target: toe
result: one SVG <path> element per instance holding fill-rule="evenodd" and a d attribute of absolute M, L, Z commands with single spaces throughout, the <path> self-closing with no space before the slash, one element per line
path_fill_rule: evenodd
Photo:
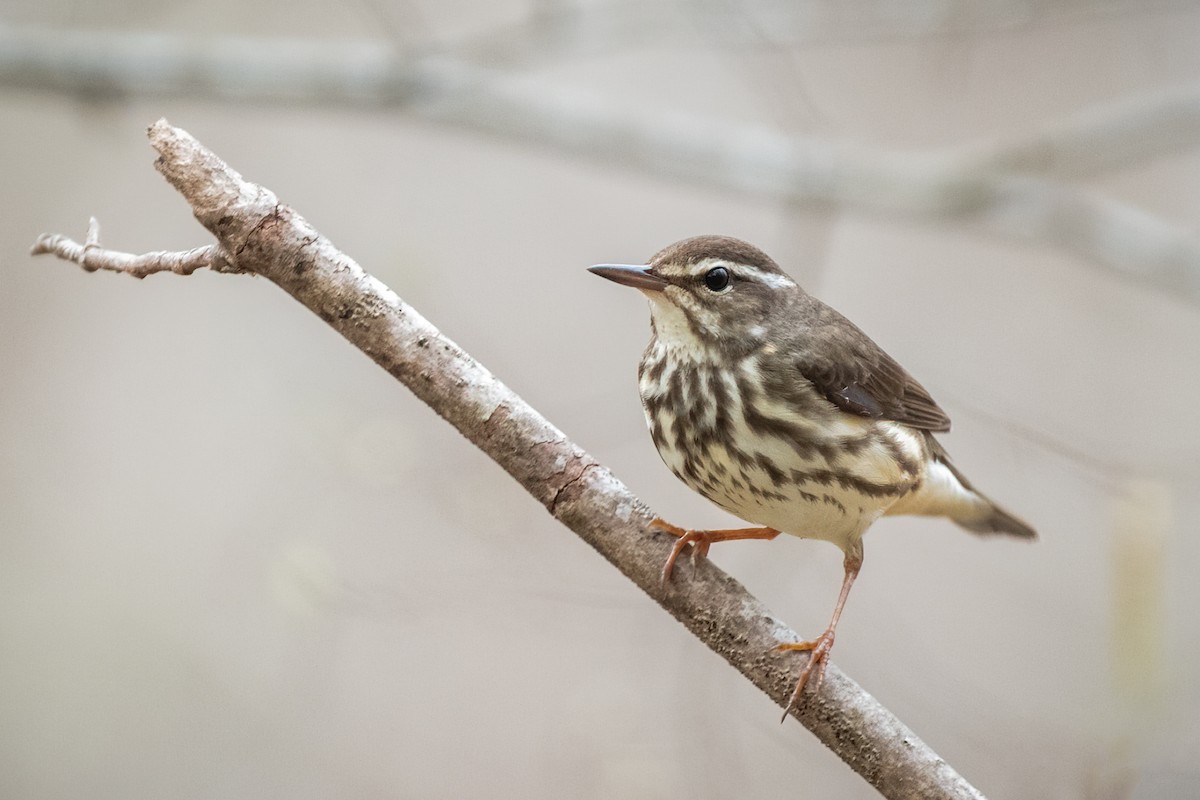
<path fill-rule="evenodd" d="M 678 537 L 683 537 L 689 532 L 685 529 L 674 525 L 661 518 L 656 518 L 649 523 L 649 527 L 653 530 L 669 534 Z"/>

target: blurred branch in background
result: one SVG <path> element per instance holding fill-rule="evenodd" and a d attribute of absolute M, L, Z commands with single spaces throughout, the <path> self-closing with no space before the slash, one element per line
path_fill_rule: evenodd
<path fill-rule="evenodd" d="M 1186 7 L 1186 0 L 1162 0 L 1150 3 L 1113 0 L 1075 4 L 1015 1 L 979 3 L 950 0 L 913 0 L 900 4 L 884 0 L 844 0 L 832 3 L 819 0 L 742 0 L 716 3 L 691 0 L 611 0 L 607 2 L 581 2 L 575 1 L 536 4 L 529 17 L 485 37 L 455 44 L 455 52 L 492 65 L 522 66 L 556 60 L 602 55 L 640 46 L 708 46 L 713 45 L 779 48 L 831 43 L 884 41 L 1006 31 L 1091 18 Z"/>
<path fill-rule="evenodd" d="M 159 121 L 149 134 L 160 156 L 155 166 L 190 203 L 197 219 L 219 240 L 216 244 L 177 255 L 154 253 L 148 260 L 102 249 L 94 221 L 83 245 L 60 236 L 41 236 L 33 252 L 51 253 L 94 269 L 109 268 L 145 276 L 147 268 L 186 271 L 209 262 L 222 271 L 236 270 L 262 275 L 292 295 L 403 383 L 501 466 L 557 519 L 572 529 L 695 634 L 781 706 L 790 699 L 794 660 L 771 652 L 779 641 L 798 641 L 798 637 L 738 583 L 706 560 L 698 562 L 686 579 L 664 587 L 658 571 L 670 548 L 669 538 L 647 532 L 652 513 L 608 471 L 374 277 L 370 276 L 267 189 L 248 182 L 185 132 Z M 898 719 L 832 664 L 818 693 L 810 693 L 794 716 L 885 797 L 906 799 L 981 798 L 980 794 Z M 487 692 L 491 685 L 486 680 L 471 684 L 467 691 Z"/>
<path fill-rule="evenodd" d="M 1200 241 L 1188 231 L 1143 210 L 1063 181 L 1195 146 L 1200 140 L 1200 86 L 1193 85 L 1096 108 L 1032 135 L 929 153 L 886 153 L 683 114 L 635 112 L 539 77 L 502 71 L 478 63 L 490 53 L 488 42 L 519 41 L 515 30 L 436 51 L 413 48 L 411 55 L 379 42 L 342 43 L 216 38 L 202 41 L 165 34 L 80 33 L 26 28 L 0 28 L 0 84 L 103 97 L 187 95 L 233 101 L 330 103 L 402 108 L 419 116 L 658 175 L 784 201 L 923 221 L 973 224 L 997 236 L 1064 248 L 1123 276 L 1200 303 Z M 565 37 L 579 27 L 561 22 L 546 28 L 546 11 L 525 23 L 530 32 L 560 29 Z M 589 24 L 590 36 L 621 38 L 623 29 Z M 977 24 L 999 24 L 1010 17 L 983 14 Z M 590 20 L 601 11 L 578 11 Z"/>

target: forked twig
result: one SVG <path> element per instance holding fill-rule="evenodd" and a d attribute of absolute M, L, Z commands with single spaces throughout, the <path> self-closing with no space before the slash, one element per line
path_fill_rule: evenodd
<path fill-rule="evenodd" d="M 188 275 L 200 268 L 208 268 L 218 272 L 241 272 L 229 260 L 217 244 L 180 252 L 158 251 L 137 255 L 101 248 L 99 244 L 99 222 L 93 216 L 89 221 L 88 233 L 84 243 L 80 244 L 61 234 L 42 234 L 31 248 L 31 255 L 52 254 L 64 260 L 75 262 L 88 272 L 103 270 L 119 272 L 141 279 L 159 272 L 167 271 L 182 275 Z"/>

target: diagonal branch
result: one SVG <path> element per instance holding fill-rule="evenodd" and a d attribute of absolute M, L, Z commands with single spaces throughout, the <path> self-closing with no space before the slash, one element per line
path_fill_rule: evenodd
<path fill-rule="evenodd" d="M 263 276 L 280 286 L 392 374 L 500 465 L 560 521 L 572 529 L 697 636 L 779 704 L 784 706 L 792 690 L 796 660 L 769 652 L 780 640 L 795 641 L 799 638 L 736 581 L 705 560 L 669 588 L 660 586 L 659 569 L 671 547 L 668 538 L 647 531 L 652 514 L 619 480 L 384 285 L 365 271 L 268 190 L 245 180 L 185 132 L 159 120 L 148 132 L 159 156 L 155 166 L 190 203 L 198 220 L 219 240 L 216 245 L 202 250 L 213 263 Z M 818 694 L 812 695 L 794 715 L 844 761 L 888 798 L 921 799 L 983 797 L 898 719 L 832 664 Z M 169 270 L 177 260 L 155 254 L 156 268 L 129 255 L 100 249 L 94 226 L 86 246 L 62 237 L 41 236 L 33 251 L 49 253 L 95 268 L 125 270 L 137 274 Z"/>

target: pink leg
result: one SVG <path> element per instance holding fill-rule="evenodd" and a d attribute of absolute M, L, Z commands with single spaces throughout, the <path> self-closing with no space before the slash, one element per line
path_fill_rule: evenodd
<path fill-rule="evenodd" d="M 836 628 L 852 585 L 861 567 L 862 557 L 847 554 L 844 561 L 844 578 L 840 593 L 829 626 L 816 640 L 781 644 L 775 650 L 780 651 L 808 651 L 810 655 L 807 663 L 800 674 L 796 687 L 791 696 L 783 714 L 783 719 L 796 708 L 807 684 L 812 680 L 814 692 L 818 691 L 824 676 L 828 655 L 834 643 Z"/>

